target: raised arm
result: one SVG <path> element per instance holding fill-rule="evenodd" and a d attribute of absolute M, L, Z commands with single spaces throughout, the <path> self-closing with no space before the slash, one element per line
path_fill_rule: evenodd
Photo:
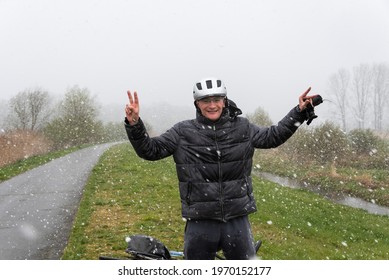
<path fill-rule="evenodd" d="M 312 103 L 312 99 L 318 95 L 313 95 L 307 96 L 311 89 L 310 86 L 306 91 L 299 96 L 299 104 L 290 111 L 277 125 L 273 125 L 268 127 L 260 127 L 255 125 L 251 125 L 252 129 L 253 137 L 253 143 L 255 148 L 274 148 L 282 144 L 288 140 L 294 133 L 301 124 L 307 119 L 306 110 L 308 105 Z"/>

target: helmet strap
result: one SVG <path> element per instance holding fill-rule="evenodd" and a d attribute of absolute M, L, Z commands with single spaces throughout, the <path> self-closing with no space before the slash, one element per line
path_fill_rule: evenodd
<path fill-rule="evenodd" d="M 199 100 L 195 100 L 194 102 L 194 106 L 195 106 L 197 112 L 200 113 L 201 113 L 201 111 L 197 104 L 197 101 Z"/>

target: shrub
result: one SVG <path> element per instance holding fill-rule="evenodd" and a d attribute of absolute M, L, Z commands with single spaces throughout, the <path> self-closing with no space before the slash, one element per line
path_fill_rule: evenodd
<path fill-rule="evenodd" d="M 25 159 L 36 155 L 43 154 L 49 152 L 51 148 L 51 144 L 42 134 L 35 132 L 23 130 L 16 130 L 18 131 L 13 131 L 0 135 L 0 167 L 16 162 L 16 161 Z"/>
<path fill-rule="evenodd" d="M 352 150 L 358 154 L 368 155 L 368 154 L 377 149 L 377 147 L 380 141 L 380 139 L 378 136 L 374 135 L 373 131 L 369 129 L 366 130 L 362 129 L 355 129 L 350 132 L 348 136 L 351 143 Z"/>
<path fill-rule="evenodd" d="M 330 122 L 327 122 L 313 129 L 308 129 L 300 128 L 290 140 L 288 141 L 283 149 L 292 155 L 297 160 L 301 162 L 304 161 L 306 162 L 315 161 L 322 164 L 325 163 L 330 163 L 340 158 L 342 158 L 348 153 L 349 149 L 348 141 L 345 133 L 336 125 Z"/>
<path fill-rule="evenodd" d="M 349 163 L 350 166 L 368 168 L 385 168 L 389 167 L 389 145 L 388 141 L 375 134 L 372 130 L 355 129 L 348 134 L 348 137 L 352 151 Z"/>

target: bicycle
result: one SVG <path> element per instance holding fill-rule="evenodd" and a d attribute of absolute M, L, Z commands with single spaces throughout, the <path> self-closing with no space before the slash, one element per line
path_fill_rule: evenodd
<path fill-rule="evenodd" d="M 180 251 L 169 250 L 162 242 L 157 239 L 150 236 L 144 235 L 133 235 L 126 238 L 127 246 L 125 251 L 128 255 L 128 258 L 118 258 L 106 256 L 99 256 L 99 260 L 122 260 L 126 259 L 133 260 L 171 260 L 184 259 L 184 253 Z M 257 253 L 262 244 L 262 240 L 258 240 L 255 244 L 255 249 Z M 220 260 L 226 260 L 223 256 L 217 253 L 216 258 Z"/>

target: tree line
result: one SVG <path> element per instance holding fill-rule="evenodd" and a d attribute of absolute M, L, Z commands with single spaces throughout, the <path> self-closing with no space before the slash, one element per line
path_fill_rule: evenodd
<path fill-rule="evenodd" d="M 316 122 L 310 126 L 304 126 L 298 129 L 294 136 L 277 150 L 285 153 L 285 157 L 296 163 L 307 164 L 314 162 L 318 164 L 335 164 L 339 166 L 350 166 L 358 168 L 379 168 L 387 169 L 389 165 L 389 144 L 387 134 L 389 130 L 389 124 L 385 115 L 389 108 L 389 67 L 385 64 L 378 64 L 372 65 L 362 64 L 354 68 L 352 72 L 342 68 L 328 79 L 328 91 L 323 96 L 333 101 L 320 106 L 328 106 L 332 104 L 338 114 L 333 114 L 324 123 Z M 252 122 L 261 126 L 268 126 L 274 123 L 265 110 L 259 107 L 252 113 L 245 116 Z"/>
<path fill-rule="evenodd" d="M 328 95 L 335 109 L 335 115 L 336 121 L 339 121 L 343 130 L 347 131 L 354 128 L 363 129 L 367 128 L 379 131 L 388 130 L 389 123 L 385 123 L 385 114 L 388 110 L 389 102 L 389 66 L 384 63 L 371 65 L 367 64 L 361 64 L 355 67 L 351 71 L 344 68 L 340 69 L 329 78 L 328 87 Z"/>
<path fill-rule="evenodd" d="M 81 88 L 77 84 L 66 91 L 63 98 L 57 103 L 53 102 L 53 97 L 45 90 L 41 88 L 29 89 L 20 92 L 9 100 L 8 109 L 8 114 L 5 118 L 4 125 L 6 132 L 15 131 L 27 131 L 42 134 L 49 140 L 52 145 L 52 150 L 61 149 L 84 144 L 88 144 L 117 141 L 125 140 L 126 138 L 123 123 L 110 123 L 104 124 L 99 118 L 99 106 L 87 88 Z"/>
<path fill-rule="evenodd" d="M 52 96 L 45 90 L 41 88 L 29 89 L 20 92 L 9 100 L 8 111 L 4 124 L 6 131 L 26 131 L 39 133 L 48 139 L 52 144 L 52 149 L 60 149 L 85 144 L 127 140 L 122 122 L 114 123 L 104 123 L 99 119 L 100 113 L 99 105 L 88 89 L 76 85 L 67 89 L 60 102 L 54 102 Z M 389 123 L 385 123 L 385 117 L 389 104 L 389 66 L 383 63 L 374 65 L 362 64 L 355 67 L 350 71 L 342 68 L 328 78 L 328 91 L 323 94 L 324 98 L 330 100 L 326 105 L 335 109 L 335 113 L 331 115 L 331 122 L 340 123 L 341 129 L 345 133 L 357 129 L 373 129 L 380 132 L 387 130 Z M 271 125 L 272 121 L 266 111 L 259 107 L 254 113 L 245 115 L 253 122 L 265 126 Z M 151 126 L 146 124 L 150 132 Z"/>

